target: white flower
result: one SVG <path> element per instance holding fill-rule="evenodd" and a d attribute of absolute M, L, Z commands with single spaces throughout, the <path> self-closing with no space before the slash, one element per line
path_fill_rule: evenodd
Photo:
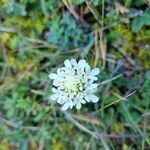
<path fill-rule="evenodd" d="M 52 89 L 53 94 L 51 95 L 51 99 L 62 105 L 62 110 L 67 110 L 68 108 L 72 109 L 74 105 L 78 109 L 80 109 L 82 104 L 84 104 L 88 102 L 94 102 L 92 103 L 98 102 L 99 98 L 93 94 L 96 92 L 98 84 L 94 82 L 99 79 L 95 76 L 99 74 L 100 70 L 97 68 L 91 70 L 91 68 L 85 60 L 83 59 L 78 62 L 74 59 L 68 60 L 67 58 L 64 63 L 65 66 L 60 68 L 58 68 L 57 73 L 51 73 L 49 74 L 49 78 L 53 80 L 53 85 L 54 87 Z"/>

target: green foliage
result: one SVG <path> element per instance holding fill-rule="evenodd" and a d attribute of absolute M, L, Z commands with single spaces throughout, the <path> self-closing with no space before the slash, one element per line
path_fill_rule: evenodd
<path fill-rule="evenodd" d="M 141 31 L 139 30 L 143 27 L 144 23 L 142 18 L 140 17 L 138 17 L 134 19 L 132 23 L 132 31 L 134 32 L 136 32 Z"/>
<path fill-rule="evenodd" d="M 133 32 L 137 32 L 141 30 L 141 28 L 145 25 L 150 25 L 150 9 L 147 9 L 143 14 L 142 16 L 139 16 L 133 19 L 132 24 L 132 30 Z"/>
<path fill-rule="evenodd" d="M 71 0 L 72 4 L 77 5 L 79 5 L 85 2 L 85 0 Z"/>
<path fill-rule="evenodd" d="M 56 44 L 58 45 L 60 50 L 66 50 L 78 48 L 83 48 L 84 45 L 87 45 L 87 43 L 91 35 L 89 34 L 84 34 L 84 32 L 81 28 L 77 26 L 77 24 L 70 14 L 65 12 L 61 15 L 63 16 L 57 16 L 54 21 L 50 21 L 48 26 L 50 31 L 50 33 L 47 40 L 51 43 Z"/>
<path fill-rule="evenodd" d="M 150 102 L 150 42 L 150 10 L 148 5 L 148 1 L 138 0 L 106 0 L 92 0 L 88 1 L 84 0 L 12 0 L 8 2 L 7 0 L 1 0 L 0 3 L 0 104 L 0 150 L 35 150 L 40 149 L 51 150 L 78 150 L 83 149 L 90 150 L 105 149 L 106 145 L 111 149 L 122 149 L 126 150 L 130 149 L 134 150 L 149 149 L 150 145 L 149 140 L 150 131 L 149 124 Z M 79 111 L 75 110 L 71 110 L 66 113 L 62 112 L 59 105 L 53 103 L 50 99 L 52 84 L 48 77 L 49 72 L 55 72 L 57 68 L 61 66 L 65 59 L 71 58 L 80 59 L 85 58 L 92 67 L 99 67 L 101 71 L 98 78 L 100 83 L 97 94 L 101 100 L 96 104 L 87 104 Z M 120 9 L 128 8 L 130 13 L 122 12 L 116 9 L 116 1 L 120 4 Z M 112 78 L 121 74 L 117 79 Z M 73 118 L 66 117 L 68 116 L 72 116 Z"/>

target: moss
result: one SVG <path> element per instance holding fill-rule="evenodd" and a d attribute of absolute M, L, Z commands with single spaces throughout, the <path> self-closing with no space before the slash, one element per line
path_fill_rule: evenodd
<path fill-rule="evenodd" d="M 110 42 L 117 47 L 115 49 L 111 47 L 111 52 L 113 53 L 115 58 L 117 59 L 121 59 L 122 55 L 118 50 L 117 52 L 117 48 L 122 48 L 128 56 L 132 57 L 133 56 L 138 59 L 142 67 L 147 68 L 147 69 L 150 68 L 150 62 L 148 61 L 150 58 L 149 44 L 150 36 L 150 30 L 143 30 L 137 34 L 131 32 L 131 31 L 126 25 L 120 24 L 116 26 L 115 26 L 111 32 L 108 35 L 109 42 Z"/>
<path fill-rule="evenodd" d="M 140 49 L 138 55 L 141 62 L 142 66 L 143 67 L 147 69 L 149 69 L 150 67 L 150 60 L 149 62 L 150 58 L 150 51 L 149 51 L 145 49 Z"/>

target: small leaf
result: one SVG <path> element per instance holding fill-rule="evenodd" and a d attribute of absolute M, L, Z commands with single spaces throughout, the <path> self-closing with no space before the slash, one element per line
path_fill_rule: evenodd
<path fill-rule="evenodd" d="M 144 13 L 142 17 L 143 21 L 145 25 L 150 25 L 150 9 L 147 9 Z"/>
<path fill-rule="evenodd" d="M 136 32 L 141 31 L 139 30 L 143 27 L 144 23 L 142 18 L 140 17 L 135 18 L 132 22 L 132 31 L 134 32 Z"/>
<path fill-rule="evenodd" d="M 24 5 L 17 3 L 12 3 L 8 5 L 7 10 L 8 15 L 9 14 L 14 13 L 18 15 L 25 16 L 27 15 L 26 9 Z"/>
<path fill-rule="evenodd" d="M 85 0 L 71 0 L 72 4 L 75 5 L 79 5 L 85 2 Z"/>
<path fill-rule="evenodd" d="M 45 0 L 41 0 L 40 3 L 41 1 L 41 7 L 42 11 L 45 16 L 49 16 L 48 15 L 47 5 Z"/>

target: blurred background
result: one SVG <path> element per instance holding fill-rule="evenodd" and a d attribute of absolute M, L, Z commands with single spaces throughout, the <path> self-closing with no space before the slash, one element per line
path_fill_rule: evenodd
<path fill-rule="evenodd" d="M 0 0 L 0 150 L 106 150 L 150 150 L 150 0 L 51 0 Z M 89 103 L 83 106 L 81 110 L 74 109 L 64 112 L 60 111 L 60 106 L 51 102 L 48 97 L 52 94 L 52 84 L 48 76 L 49 73 L 56 71 L 58 67 L 62 66 L 65 59 L 71 59 L 72 57 L 77 60 L 85 58 L 91 66 L 100 68 L 101 72 L 99 75 L 99 86 L 97 94 L 101 100 L 96 104 Z"/>

